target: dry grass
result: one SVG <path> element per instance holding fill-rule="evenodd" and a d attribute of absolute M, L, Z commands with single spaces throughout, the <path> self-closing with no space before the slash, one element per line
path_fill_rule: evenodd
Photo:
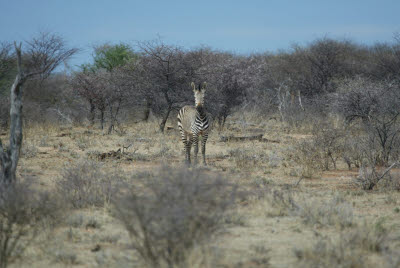
<path fill-rule="evenodd" d="M 311 136 L 286 127 L 273 120 L 266 122 L 259 120 L 249 121 L 253 116 L 241 115 L 228 121 L 221 135 L 245 136 L 260 133 L 265 137 L 278 143 L 255 141 L 221 142 L 217 131 L 212 132 L 207 143 L 207 167 L 201 167 L 203 172 L 213 177 L 217 172 L 238 186 L 243 196 L 239 195 L 235 207 L 229 210 L 221 219 L 225 231 L 215 233 L 206 239 L 202 246 L 195 246 L 187 257 L 187 263 L 192 267 L 309 267 L 319 265 L 323 267 L 347 267 L 344 264 L 398 267 L 399 242 L 395 239 L 400 235 L 399 191 L 390 185 L 381 184 L 375 192 L 364 192 L 353 184 L 357 171 L 348 169 L 346 162 L 337 161 L 337 170 L 321 172 L 319 159 L 301 163 L 296 160 L 295 149 L 298 143 L 310 141 Z M 127 126 L 125 133 L 106 135 L 96 128 L 53 126 L 27 126 L 24 131 L 25 137 L 18 174 L 34 178 L 34 188 L 55 191 L 61 178 L 71 182 L 64 172 L 70 168 L 83 180 L 103 178 L 115 183 L 118 179 L 113 174 L 127 174 L 125 182 L 133 182 L 136 174 L 144 172 L 151 173 L 167 163 L 174 168 L 180 167 L 184 159 L 183 148 L 177 129 L 170 130 L 163 134 L 159 133 L 157 122 L 143 122 Z M 101 191 L 94 191 L 80 199 L 98 200 L 78 205 L 68 214 L 63 225 L 57 228 L 50 238 L 44 239 L 40 246 L 32 245 L 27 248 L 21 261 L 15 263 L 15 267 L 144 267 L 140 255 L 131 246 L 131 238 L 122 223 L 111 216 L 109 202 L 110 196 Z M 385 215 L 384 225 L 388 232 L 380 233 L 364 222 L 371 223 Z M 391 182 L 395 185 L 398 177 L 394 170 Z M 296 186 L 301 176 L 313 177 L 304 179 Z M 102 154 L 109 155 L 101 160 L 97 156 Z M 317 172 L 313 163 L 319 163 Z M 295 255 L 293 248 L 301 249 Z M 121 149 L 121 154 L 111 154 Z M 360 254 L 369 257 L 359 259 Z M 305 150 L 308 155 L 313 150 Z M 167 126 L 176 126 L 172 122 Z"/>
<path fill-rule="evenodd" d="M 79 159 L 61 170 L 61 177 L 56 180 L 56 191 L 64 198 L 65 202 L 75 208 L 82 208 L 90 206 L 103 206 L 109 204 L 117 191 L 118 191 L 124 181 L 124 175 L 114 170 L 109 171 L 105 171 L 99 163 L 82 159 Z"/>
<path fill-rule="evenodd" d="M 392 264 L 398 263 L 396 256 L 396 251 L 391 250 L 390 235 L 390 231 L 383 226 L 383 221 L 379 220 L 374 224 L 370 224 L 364 223 L 350 230 L 340 233 L 337 238 L 328 237 L 320 234 L 320 236 L 311 248 L 298 248 L 294 250 L 295 254 L 299 261 L 300 267 L 376 267 L 377 263 L 382 267 L 396 267 Z"/>
<path fill-rule="evenodd" d="M 304 199 L 300 202 L 297 202 L 297 209 L 295 213 L 302 218 L 303 222 L 308 225 L 321 227 L 326 226 L 335 226 L 341 229 L 348 227 L 354 226 L 354 214 L 352 205 L 341 195 L 336 193 L 331 199 L 323 200 L 322 201 L 311 197 L 311 198 Z"/>
<path fill-rule="evenodd" d="M 134 179 L 131 186 L 127 184 L 127 188 L 131 188 L 127 194 L 124 189 L 120 197 L 114 203 L 115 208 L 113 214 L 122 222 L 132 238 L 132 245 L 140 255 L 145 263 L 150 267 L 188 267 L 188 257 L 194 248 L 200 246 L 223 226 L 223 217 L 226 212 L 234 203 L 236 187 L 220 176 L 208 174 L 197 169 L 192 170 L 185 168 L 174 169 L 165 166 L 155 174 L 145 174 Z"/>

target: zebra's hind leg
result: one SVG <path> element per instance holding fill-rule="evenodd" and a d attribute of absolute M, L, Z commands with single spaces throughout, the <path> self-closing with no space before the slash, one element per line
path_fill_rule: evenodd
<path fill-rule="evenodd" d="M 207 165 L 206 162 L 205 155 L 206 147 L 206 143 L 208 138 L 208 134 L 203 134 L 202 139 L 202 150 L 203 164 L 206 165 Z"/>
<path fill-rule="evenodd" d="M 191 148 L 190 139 L 188 133 L 181 128 L 180 127 L 181 138 L 184 145 L 185 161 L 188 164 L 190 164 L 190 146 Z"/>

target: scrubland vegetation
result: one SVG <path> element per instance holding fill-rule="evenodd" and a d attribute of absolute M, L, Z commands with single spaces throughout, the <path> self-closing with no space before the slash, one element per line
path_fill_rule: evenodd
<path fill-rule="evenodd" d="M 0 267 L 309 267 L 400 267 L 400 253 L 400 38 L 396 35 L 392 42 L 366 46 L 349 41 L 324 38 L 283 52 L 239 55 L 204 47 L 185 49 L 158 40 L 133 44 L 106 44 L 94 48 L 93 61 L 73 70 L 56 73 L 55 59 L 67 60 L 77 50 L 68 48 L 66 41 L 50 34 L 43 34 L 30 43 L 22 44 L 19 70 L 16 65 L 17 56 L 11 44 L 3 43 L 0 47 L 0 161 L 2 169 L 0 191 Z M 205 106 L 213 122 L 213 129 L 207 143 L 207 166 L 185 166 L 183 148 L 176 125 L 176 112 L 181 107 L 194 102 L 190 81 L 207 82 Z M 5 169 L 16 142 L 6 143 L 8 136 L 17 137 L 14 119 L 9 117 L 10 103 L 9 91 L 20 69 L 30 75 L 23 84 L 23 137 L 15 180 L 9 181 Z"/>

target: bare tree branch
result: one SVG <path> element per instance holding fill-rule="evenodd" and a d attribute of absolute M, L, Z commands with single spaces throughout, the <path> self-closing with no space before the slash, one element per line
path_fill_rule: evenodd
<path fill-rule="evenodd" d="M 27 80 L 37 75 L 41 76 L 43 79 L 49 76 L 51 73 L 62 61 L 67 59 L 77 51 L 76 49 L 66 49 L 62 39 L 50 34 L 41 34 L 39 38 L 27 43 L 29 46 L 27 54 L 22 55 L 22 43 L 17 44 L 15 41 L 14 45 L 17 61 L 17 75 L 11 87 L 10 102 L 10 130 L 9 147 L 5 152 L 0 140 L 0 155 L 1 165 L 0 176 L 4 183 L 9 183 L 15 182 L 16 175 L 16 171 L 19 159 L 23 136 L 22 127 L 22 97 L 23 91 L 22 86 Z M 23 65 L 23 58 L 27 58 L 27 64 Z M 24 69 L 28 70 L 27 75 Z"/>

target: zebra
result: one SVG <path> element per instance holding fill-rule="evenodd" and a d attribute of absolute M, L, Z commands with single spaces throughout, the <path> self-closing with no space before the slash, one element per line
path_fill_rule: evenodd
<path fill-rule="evenodd" d="M 198 143 L 199 136 L 201 136 L 202 144 L 202 150 L 203 164 L 206 165 L 205 155 L 206 143 L 208 137 L 208 133 L 210 129 L 209 120 L 204 107 L 204 97 L 206 86 L 205 82 L 196 89 L 194 82 L 192 82 L 191 87 L 193 88 L 195 99 L 195 107 L 187 105 L 180 109 L 177 117 L 178 121 L 178 127 L 180 131 L 182 140 L 184 144 L 184 148 L 186 155 L 186 161 L 189 165 L 191 163 L 190 156 L 190 150 L 193 143 L 194 149 L 194 161 L 197 165 Z"/>

